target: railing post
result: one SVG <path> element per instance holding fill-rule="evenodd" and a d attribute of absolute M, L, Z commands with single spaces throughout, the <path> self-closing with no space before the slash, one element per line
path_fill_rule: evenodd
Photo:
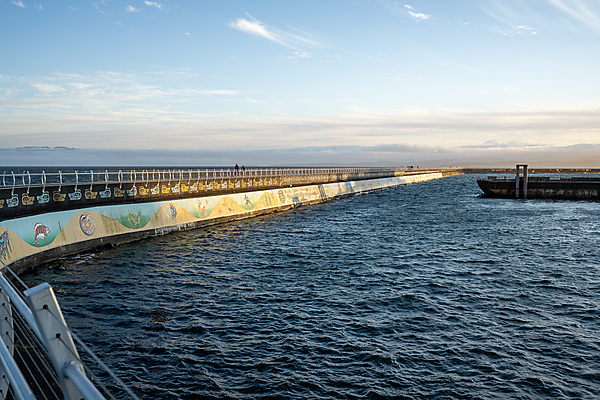
<path fill-rule="evenodd" d="M 76 348 L 52 289 L 48 283 L 43 283 L 24 292 L 26 300 L 42 335 L 43 342 L 59 379 L 63 393 L 68 400 L 78 400 L 83 398 L 87 400 L 104 398 L 86 377 Z M 79 372 L 73 371 L 75 368 Z"/>
<path fill-rule="evenodd" d="M 29 195 L 31 180 L 31 176 L 28 170 L 27 172 L 28 179 L 27 194 Z"/>

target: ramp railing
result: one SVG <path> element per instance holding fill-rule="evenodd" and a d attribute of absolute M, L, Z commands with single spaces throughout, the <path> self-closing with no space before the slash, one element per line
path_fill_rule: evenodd
<path fill-rule="evenodd" d="M 123 204 L 130 202 L 147 202 L 216 195 L 245 191 L 268 190 L 293 186 L 313 185 L 393 177 L 399 175 L 424 173 L 424 170 L 405 168 L 282 168 L 260 169 L 186 169 L 95 171 L 61 171 L 49 173 L 44 171 L 33 173 L 27 170 L 21 173 L 7 172 L 0 174 L 0 220 L 61 210 L 82 208 L 92 206 Z"/>
<path fill-rule="evenodd" d="M 378 177 L 393 174 L 398 171 L 406 171 L 406 168 L 263 168 L 241 169 L 229 168 L 227 169 L 152 169 L 112 170 L 67 171 L 49 172 L 35 172 L 25 171 L 21 172 L 5 171 L 0 174 L 0 187 L 11 188 L 27 188 L 40 187 L 44 188 L 49 185 L 75 184 L 82 187 L 103 184 L 129 184 L 133 183 L 142 184 L 149 182 L 188 182 L 227 179 L 233 178 L 250 179 L 270 179 L 284 180 L 289 177 L 296 181 L 300 177 L 330 176 L 341 177 Z"/>
<path fill-rule="evenodd" d="M 7 399 L 31 400 L 36 399 L 97 400 L 121 398 L 139 399 L 134 392 L 104 364 L 77 336 L 67 325 L 51 286 L 47 282 L 30 288 L 1 261 L 0 279 L 0 399 Z M 87 367 L 83 364 L 79 356 L 79 352 L 85 352 L 97 365 Z M 89 367 L 93 367 L 98 373 L 111 378 L 111 382 L 103 382 Z M 107 389 L 107 385 L 111 386 L 113 393 Z"/>

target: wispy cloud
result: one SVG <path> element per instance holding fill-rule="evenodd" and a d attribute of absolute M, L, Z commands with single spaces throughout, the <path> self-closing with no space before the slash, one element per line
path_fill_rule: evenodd
<path fill-rule="evenodd" d="M 312 54 L 308 52 L 303 52 L 295 51 L 290 55 L 287 57 L 290 59 L 307 59 L 312 57 Z"/>
<path fill-rule="evenodd" d="M 490 28 L 491 31 L 505 36 L 528 35 L 537 35 L 537 30 L 528 24 L 534 21 L 541 23 L 540 18 L 535 11 L 531 9 L 528 5 L 523 2 L 512 0 L 501 1 L 493 0 L 481 8 L 485 13 L 501 24 Z"/>
<path fill-rule="evenodd" d="M 319 42 L 307 36 L 271 27 L 256 19 L 249 15 L 246 16 L 249 18 L 239 18 L 229 23 L 228 26 L 241 32 L 260 37 L 279 44 L 294 49 L 305 47 L 318 47 L 322 46 Z"/>
<path fill-rule="evenodd" d="M 106 5 L 104 2 L 98 3 L 94 2 L 96 3 L 93 3 L 94 8 L 101 14 L 104 15 L 108 15 L 108 11 L 107 13 L 102 7 L 106 7 Z"/>
<path fill-rule="evenodd" d="M 492 141 L 487 141 L 481 144 L 459 146 L 456 148 L 465 149 L 526 149 L 542 148 L 549 147 L 545 144 L 535 144 L 524 142 L 505 142 L 494 140 L 490 140 Z"/>
<path fill-rule="evenodd" d="M 162 4 L 155 2 L 148 1 L 144 1 L 144 4 L 150 7 L 153 7 L 158 9 L 162 9 Z"/>
<path fill-rule="evenodd" d="M 12 3 L 13 5 L 23 8 L 25 8 L 25 4 L 21 1 L 13 0 Z"/>
<path fill-rule="evenodd" d="M 549 28 L 556 27 L 566 27 L 570 29 L 590 29 L 600 33 L 600 3 L 596 0 L 542 0 L 535 2 L 535 6 L 530 2 L 526 2 L 519 0 L 489 0 L 480 7 L 484 12 L 503 25 L 491 29 L 499 34 L 512 35 L 536 34 L 538 30 L 531 27 L 533 25 Z"/>
<path fill-rule="evenodd" d="M 100 71 L 90 75 L 74 74 L 55 74 L 35 78 L 0 75 L 0 131 L 5 132 L 4 128 L 8 129 L 9 121 L 21 120 L 20 124 L 24 126 L 33 126 L 25 120 L 42 113 L 60 125 L 71 126 L 93 120 L 101 116 L 96 122 L 100 124 L 129 124 L 135 121 L 157 118 L 164 121 L 185 120 L 183 116 L 195 110 L 198 104 L 210 105 L 208 98 L 214 96 L 234 98 L 240 92 L 227 88 L 204 88 L 195 75 L 185 71 L 173 71 L 166 73 L 125 74 L 108 71 Z M 29 131 L 28 127 L 21 132 Z M 19 110 L 16 115 L 13 110 Z"/>
<path fill-rule="evenodd" d="M 236 91 L 228 90 L 202 90 L 198 93 L 209 95 L 223 95 L 228 96 L 235 95 L 239 92 Z"/>
<path fill-rule="evenodd" d="M 48 94 L 49 93 L 54 93 L 63 92 L 65 88 L 59 85 L 44 83 L 32 83 L 32 86 L 40 92 Z"/>
<path fill-rule="evenodd" d="M 278 37 L 274 33 L 269 31 L 266 26 L 258 21 L 254 20 L 250 20 L 243 18 L 239 18 L 233 22 L 229 24 L 230 27 L 245 33 L 258 36 L 281 44 L 284 44 L 283 40 Z"/>
<path fill-rule="evenodd" d="M 413 6 L 406 4 L 403 6 L 408 9 L 408 14 L 414 19 L 418 21 L 426 20 L 427 19 L 431 18 L 431 15 L 420 12 L 416 12 L 413 10 L 415 10 Z"/>
<path fill-rule="evenodd" d="M 415 20 L 420 21 L 425 20 L 431 18 L 431 15 L 423 13 L 417 13 L 410 11 L 409 10 L 409 15 L 415 19 Z"/>
<path fill-rule="evenodd" d="M 409 4 L 402 4 L 396 1 L 386 0 L 375 0 L 375 2 L 381 5 L 386 8 L 394 15 L 405 17 L 408 17 L 414 21 L 420 22 L 432 18 L 432 15 L 419 11 L 413 6 Z"/>
<path fill-rule="evenodd" d="M 505 36 L 526 35 L 536 35 L 537 31 L 534 28 L 527 25 L 521 25 L 517 26 L 509 26 L 505 27 L 495 26 L 492 30 L 495 32 Z"/>
<path fill-rule="evenodd" d="M 131 13 L 139 12 L 140 10 L 130 5 L 128 5 L 125 9 L 126 12 Z"/>
<path fill-rule="evenodd" d="M 600 32 L 600 3 L 596 0 L 546 0 L 552 5 L 566 14 L 570 17 L 592 29 Z"/>

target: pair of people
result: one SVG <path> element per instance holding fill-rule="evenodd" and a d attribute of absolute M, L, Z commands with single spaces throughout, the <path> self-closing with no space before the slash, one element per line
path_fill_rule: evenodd
<path fill-rule="evenodd" d="M 236 162 L 235 167 L 235 174 L 237 175 L 239 172 L 240 167 L 239 166 Z M 242 172 L 245 172 L 245 167 L 243 164 L 241 167 Z"/>

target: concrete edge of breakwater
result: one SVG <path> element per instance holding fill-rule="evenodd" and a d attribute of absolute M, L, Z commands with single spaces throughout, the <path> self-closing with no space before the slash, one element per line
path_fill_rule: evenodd
<path fill-rule="evenodd" d="M 0 257 L 13 271 L 20 273 L 60 258 L 107 246 L 111 246 L 166 234 L 170 232 L 194 229 L 286 210 L 303 205 L 310 205 L 357 194 L 441 178 L 446 175 L 440 172 L 429 173 L 361 180 L 241 192 L 191 198 L 173 199 L 154 202 L 96 206 L 73 210 L 58 211 L 26 216 L 0 222 Z"/>

